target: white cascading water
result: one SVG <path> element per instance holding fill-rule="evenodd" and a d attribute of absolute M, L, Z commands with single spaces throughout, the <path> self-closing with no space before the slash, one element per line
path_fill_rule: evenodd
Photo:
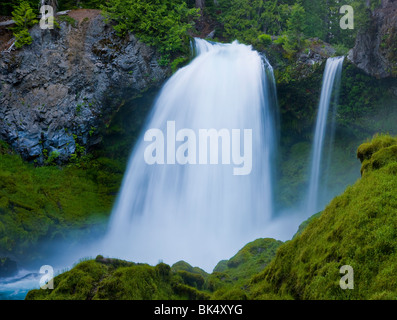
<path fill-rule="evenodd" d="M 320 210 L 319 205 L 319 195 L 321 171 L 322 160 L 323 158 L 324 142 L 326 137 L 328 117 L 332 96 L 333 92 L 338 91 L 341 76 L 344 57 L 334 57 L 327 60 L 322 82 L 321 94 L 317 117 L 314 140 L 312 148 L 312 152 L 310 176 L 309 187 L 307 199 L 307 210 L 306 214 L 309 216 L 316 213 Z"/>
<path fill-rule="evenodd" d="M 201 39 L 195 39 L 196 57 L 191 63 L 174 74 L 163 87 L 154 105 L 143 132 L 132 153 L 120 192 L 109 223 L 109 229 L 104 242 L 102 253 L 114 257 L 153 264 L 161 260 L 170 264 L 182 259 L 192 264 L 211 270 L 219 260 L 229 258 L 248 242 L 265 235 L 264 230 L 272 215 L 272 157 L 275 147 L 275 106 L 270 103 L 268 97 L 276 95 L 272 91 L 274 78 L 268 76 L 268 65 L 252 47 L 234 42 L 230 44 L 211 43 Z M 188 140 L 175 141 L 175 133 L 182 129 L 191 129 L 197 136 L 197 150 L 200 129 L 226 129 L 230 134 L 231 139 L 236 138 L 232 130 L 240 129 L 239 150 L 230 150 L 242 156 L 249 149 L 244 137 L 244 129 L 252 130 L 252 171 L 247 175 L 233 175 L 234 169 L 238 166 L 231 159 L 230 164 L 222 164 L 222 148 L 225 142 L 219 138 L 218 164 L 199 164 L 197 151 L 197 164 L 169 164 L 175 162 L 175 150 Z M 153 128 L 160 129 L 164 134 L 164 154 L 165 164 L 148 164 L 143 157 L 150 142 L 144 141 L 144 133 Z M 215 151 L 211 144 L 209 155 Z M 175 123 L 175 131 L 170 123 Z"/>

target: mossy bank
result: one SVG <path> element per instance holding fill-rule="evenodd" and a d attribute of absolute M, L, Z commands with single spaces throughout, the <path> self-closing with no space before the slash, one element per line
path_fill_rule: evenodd
<path fill-rule="evenodd" d="M 183 262 L 179 262 L 172 268 L 162 263 L 154 267 L 98 257 L 94 260 L 82 262 L 69 271 L 55 277 L 55 290 L 36 290 L 29 292 L 26 299 L 230 299 L 397 299 L 397 243 L 396 239 L 397 209 L 397 138 L 385 135 L 379 135 L 359 147 L 357 154 L 362 163 L 362 178 L 333 200 L 323 211 L 304 223 L 292 240 L 285 243 L 271 239 L 259 239 L 247 245 L 229 260 L 219 262 L 211 275 L 198 268 L 194 268 Z M 340 268 L 345 265 L 350 265 L 354 270 L 354 290 L 342 290 L 339 284 L 341 277 Z"/>

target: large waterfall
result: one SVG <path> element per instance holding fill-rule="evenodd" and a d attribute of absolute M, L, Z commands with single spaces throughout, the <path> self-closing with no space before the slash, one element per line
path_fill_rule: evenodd
<path fill-rule="evenodd" d="M 328 116 L 333 95 L 337 98 L 339 94 L 339 87 L 344 57 L 334 57 L 327 60 L 323 78 L 320 100 L 317 117 L 312 152 L 309 187 L 307 199 L 307 215 L 311 215 L 320 210 L 318 202 L 319 202 L 319 189 L 325 185 L 321 183 L 322 172 L 321 168 L 323 163 L 324 141 L 325 142 L 328 126 L 329 118 Z M 335 126 L 333 123 L 330 131 L 334 130 Z M 332 136 L 333 132 L 329 132 L 330 136 Z M 335 121 L 334 116 L 332 121 Z"/>
<path fill-rule="evenodd" d="M 110 220 L 108 233 L 104 242 L 103 254 L 140 262 L 157 263 L 160 259 L 170 264 L 182 259 L 205 268 L 213 267 L 220 259 L 228 258 L 249 241 L 265 235 L 264 231 L 271 218 L 273 209 L 272 194 L 273 157 L 276 137 L 275 126 L 274 84 L 271 67 L 252 47 L 235 42 L 228 44 L 211 43 L 200 39 L 195 39 L 196 58 L 187 66 L 175 73 L 163 87 L 154 105 L 141 136 L 132 152 L 122 186 Z"/>

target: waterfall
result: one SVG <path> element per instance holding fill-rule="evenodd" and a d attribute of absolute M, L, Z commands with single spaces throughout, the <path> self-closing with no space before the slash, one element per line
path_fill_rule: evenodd
<path fill-rule="evenodd" d="M 189 263 L 209 268 L 222 259 L 228 258 L 249 241 L 264 236 L 264 229 L 272 217 L 273 208 L 272 179 L 276 137 L 275 128 L 274 80 L 270 64 L 249 46 L 234 42 L 230 44 L 213 43 L 200 39 L 195 39 L 196 58 L 187 66 L 176 72 L 164 85 L 146 122 L 145 127 L 130 157 L 120 192 L 112 213 L 103 247 L 103 254 L 139 262 L 156 263 L 160 260 L 170 263 L 183 259 Z M 209 134 L 206 139 L 202 132 Z"/>
<path fill-rule="evenodd" d="M 323 157 L 324 143 L 327 131 L 328 116 L 333 94 L 339 95 L 339 87 L 344 57 L 334 57 L 327 60 L 322 82 L 322 88 L 316 123 L 315 133 L 312 152 L 309 187 L 307 201 L 307 214 L 312 215 L 320 210 L 318 203 L 319 201 L 319 190 L 323 185 L 320 186 L 321 171 Z M 335 131 L 335 117 L 332 117 L 331 131 Z M 335 132 L 331 132 L 330 134 L 331 138 Z"/>

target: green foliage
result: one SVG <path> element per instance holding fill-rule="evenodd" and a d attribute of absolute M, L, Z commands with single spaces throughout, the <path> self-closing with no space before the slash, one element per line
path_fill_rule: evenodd
<path fill-rule="evenodd" d="M 10 16 L 16 7 L 17 7 L 23 2 L 27 2 L 30 6 L 30 7 L 34 9 L 34 11 L 37 11 L 38 7 L 38 0 L 6 0 L 8 1 L 4 1 L 0 2 L 0 15 L 3 16 Z"/>
<path fill-rule="evenodd" d="M 26 29 L 22 29 L 22 30 L 15 32 L 14 35 L 16 40 L 15 45 L 16 48 L 20 48 L 24 46 L 25 45 L 30 45 L 32 42 L 33 41 L 28 30 Z"/>
<path fill-rule="evenodd" d="M 57 151 L 52 151 L 48 158 L 46 159 L 45 159 L 44 163 L 47 165 L 51 165 L 55 164 L 55 160 L 59 157 L 60 153 Z"/>
<path fill-rule="evenodd" d="M 62 21 L 67 23 L 73 27 L 76 28 L 77 26 L 77 21 L 68 15 L 61 15 L 57 17 L 57 18 L 58 21 Z"/>
<path fill-rule="evenodd" d="M 303 32 L 306 29 L 305 10 L 301 4 L 298 2 L 292 6 L 290 15 L 287 21 L 287 40 L 283 47 L 285 51 L 289 54 L 294 54 L 300 50 L 302 46 Z"/>
<path fill-rule="evenodd" d="M 349 50 L 350 49 L 345 46 L 346 45 L 341 44 L 338 44 L 334 45 L 335 52 L 335 56 L 346 56 L 348 54 Z"/>
<path fill-rule="evenodd" d="M 223 25 L 223 37 L 229 40 L 236 39 L 244 43 L 258 45 L 258 36 L 263 33 L 279 36 L 286 33 L 287 39 L 283 44 L 288 52 L 292 55 L 301 47 L 301 39 L 308 37 L 318 38 L 329 43 L 336 44 L 349 48 L 353 46 L 357 33 L 367 29 L 369 24 L 371 12 L 381 4 L 379 0 L 371 1 L 371 7 L 367 9 L 365 1 L 359 0 L 347 0 L 342 3 L 337 0 L 322 0 L 316 1 L 306 0 L 218 0 L 220 16 L 215 16 Z M 342 5 L 351 5 L 354 10 L 354 30 L 344 30 L 340 28 L 340 20 L 343 16 L 339 11 Z"/>
<path fill-rule="evenodd" d="M 58 7 L 59 11 L 70 10 L 81 8 L 90 9 L 100 9 L 101 5 L 107 4 L 107 0 L 58 0 Z"/>
<path fill-rule="evenodd" d="M 262 34 L 260 35 L 259 35 L 258 39 L 261 44 L 265 46 L 270 46 L 268 45 L 272 44 L 272 39 L 270 35 L 266 34 Z"/>
<path fill-rule="evenodd" d="M 266 294 L 299 299 L 379 299 L 396 298 L 397 294 L 396 277 L 397 279 L 397 240 L 396 230 L 397 222 L 397 200 L 395 196 L 397 192 L 397 138 L 381 135 L 359 148 L 358 153 L 364 169 L 363 177 L 330 203 L 319 217 L 312 220 L 300 235 L 280 246 L 275 258 L 264 271 L 253 278 L 251 282 L 251 298 L 265 298 Z M 340 275 L 339 270 L 342 265 L 351 265 L 354 270 L 355 290 L 342 290 L 339 286 Z"/>
<path fill-rule="evenodd" d="M 220 1 L 219 3 L 222 10 L 222 14 L 220 18 L 224 28 L 224 35 L 232 40 L 236 39 L 242 42 L 249 43 L 253 43 L 258 38 L 261 25 L 260 13 L 262 10 L 263 4 L 263 0 L 256 0 L 252 1 L 248 0 L 234 0 L 230 1 Z"/>
<path fill-rule="evenodd" d="M 377 135 L 369 142 L 363 144 L 358 148 L 357 152 L 357 156 L 360 160 L 362 164 L 361 174 L 371 171 L 379 169 L 383 167 L 397 158 L 397 139 L 390 136 L 380 134 L 382 135 Z"/>
<path fill-rule="evenodd" d="M 183 279 L 183 282 L 187 285 L 198 288 L 198 289 L 202 289 L 203 286 L 205 281 L 204 277 L 201 275 L 196 273 L 192 273 L 184 270 L 181 270 L 176 273 Z"/>
<path fill-rule="evenodd" d="M 369 76 L 362 71 L 357 69 L 353 64 L 345 64 L 343 70 L 341 82 L 341 89 L 338 110 L 339 115 L 341 118 L 341 122 L 348 118 L 352 120 L 356 120 L 364 115 L 368 116 L 373 112 L 378 112 L 375 107 L 375 105 L 379 105 L 386 96 L 385 92 L 387 87 L 382 83 L 374 78 Z"/>
<path fill-rule="evenodd" d="M 232 40 L 236 39 L 244 43 L 257 45 L 259 36 L 263 33 L 277 35 L 281 33 L 285 28 L 285 23 L 289 12 L 288 1 L 272 0 L 265 1 L 261 0 L 219 0 L 219 8 L 221 12 L 219 19 L 223 26 L 223 37 Z"/>
<path fill-rule="evenodd" d="M 185 56 L 181 56 L 173 60 L 173 62 L 171 64 L 171 69 L 174 74 L 178 69 L 179 68 L 188 62 L 189 59 Z"/>
<path fill-rule="evenodd" d="M 187 32 L 192 26 L 192 20 L 198 16 L 198 9 L 188 9 L 186 3 L 181 0 L 116 0 L 109 0 L 103 8 L 105 17 L 114 20 L 118 24 L 113 28 L 121 35 L 127 32 L 132 32 L 141 40 L 147 44 L 158 47 L 161 54 L 166 56 L 173 53 L 180 52 L 188 52 L 189 44 L 189 40 Z"/>
<path fill-rule="evenodd" d="M 15 7 L 14 11 L 12 12 L 12 16 L 16 26 L 16 30 L 26 29 L 32 26 L 36 23 L 38 23 L 38 21 L 36 18 L 36 14 L 33 10 L 30 5 L 28 1 L 22 1 L 19 6 Z"/>
<path fill-rule="evenodd" d="M 191 265 L 184 261 L 179 261 L 172 265 L 172 271 L 176 273 L 177 273 L 180 271 L 185 271 L 191 273 L 200 275 L 204 278 L 206 278 L 208 275 L 205 271 L 198 267 L 192 267 Z"/>
<path fill-rule="evenodd" d="M 317 37 L 327 42 L 334 44 L 340 44 L 350 49 L 354 44 L 357 33 L 367 28 L 371 11 L 378 7 L 380 4 L 380 0 L 371 1 L 371 8 L 366 8 L 366 1 L 356 0 L 347 0 L 342 3 L 337 0 L 322 0 L 318 1 L 304 0 L 300 0 L 306 12 L 306 21 L 307 25 L 305 29 L 305 34 L 310 37 Z M 344 15 L 339 13 L 339 11 L 342 5 L 349 5 L 353 7 L 354 11 L 354 30 L 344 30 L 340 28 L 340 20 Z"/>
<path fill-rule="evenodd" d="M 16 48 L 20 48 L 25 45 L 29 45 L 32 43 L 32 39 L 29 33 L 28 29 L 39 21 L 36 18 L 36 14 L 33 10 L 28 2 L 24 1 L 17 7 L 15 9 L 12 13 L 13 20 L 15 21 L 15 26 L 13 29 L 14 33 L 13 33 L 16 39 L 15 46 Z"/>
<path fill-rule="evenodd" d="M 1 140 L 0 141 L 0 155 L 1 155 L 11 152 L 11 149 L 9 145 L 5 142 Z"/>
<path fill-rule="evenodd" d="M 73 166 L 60 168 L 48 165 L 55 161 L 57 154 L 52 152 L 47 160 L 48 166 L 35 168 L 33 164 L 28 164 L 10 150 L 4 143 L 0 143 L 0 225 L 8 226 L 0 234 L 0 252 L 12 252 L 16 256 L 22 256 L 27 259 L 35 254 L 39 240 L 61 238 L 68 236 L 72 230 L 83 228 L 88 224 L 100 226 L 111 210 L 115 194 L 121 183 L 123 169 L 117 166 L 113 160 L 107 159 L 98 159 L 91 162 L 89 167 L 84 169 Z M 76 237 L 82 236 L 87 230 L 76 233 Z"/>

